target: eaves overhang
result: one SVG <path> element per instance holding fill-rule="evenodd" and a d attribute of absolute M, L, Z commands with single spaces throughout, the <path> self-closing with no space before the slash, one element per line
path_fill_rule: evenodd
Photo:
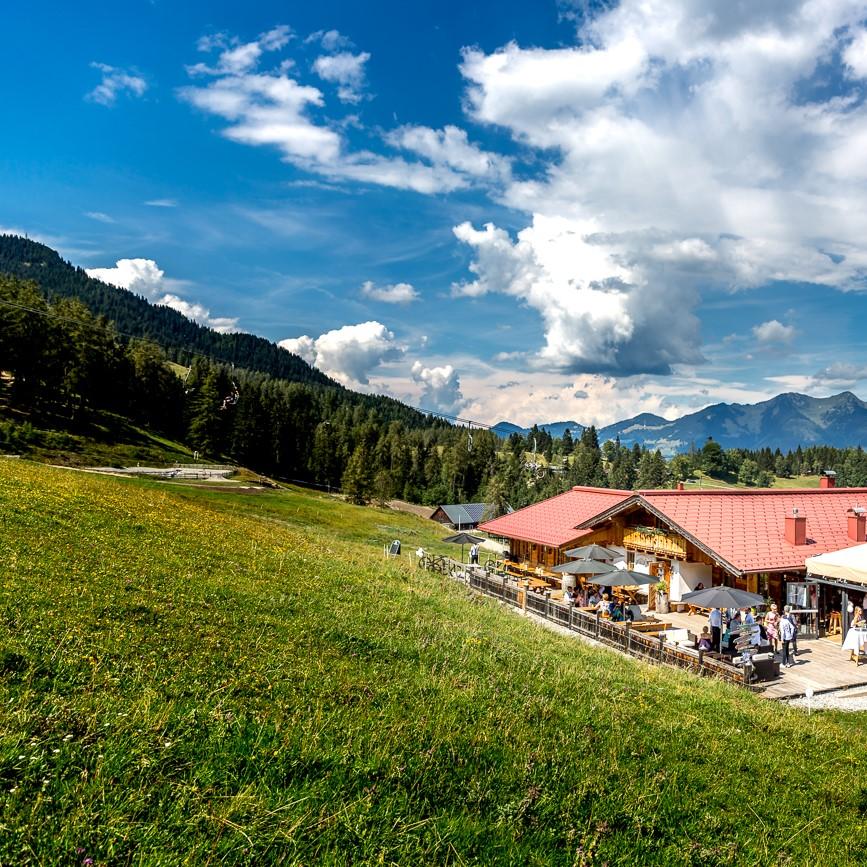
<path fill-rule="evenodd" d="M 652 514 L 700 550 L 721 567 L 736 577 L 741 577 L 746 573 L 732 564 L 706 544 L 675 522 L 641 495 L 636 494 L 628 499 L 617 504 L 576 526 L 580 529 L 590 529 L 593 525 L 609 519 L 633 507 L 640 506 Z M 766 570 L 749 570 L 752 571 L 768 571 Z"/>

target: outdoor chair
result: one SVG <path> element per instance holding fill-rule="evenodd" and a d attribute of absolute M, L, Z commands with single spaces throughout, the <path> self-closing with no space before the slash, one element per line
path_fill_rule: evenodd
<path fill-rule="evenodd" d="M 753 655 L 752 660 L 755 677 L 759 681 L 766 681 L 779 677 L 779 663 L 775 661 L 773 653 L 761 653 Z"/>

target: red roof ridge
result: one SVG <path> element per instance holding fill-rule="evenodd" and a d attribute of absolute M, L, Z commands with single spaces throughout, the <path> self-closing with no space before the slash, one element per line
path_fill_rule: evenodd
<path fill-rule="evenodd" d="M 671 489 L 641 489 L 630 493 L 644 496 L 663 495 L 692 496 L 779 496 L 808 494 L 826 496 L 836 494 L 841 495 L 862 493 L 867 494 L 867 487 L 836 487 L 832 488 L 782 488 L 778 489 L 758 488 L 754 489 L 744 488 L 687 489 L 683 490 Z"/>
<path fill-rule="evenodd" d="M 507 515 L 516 515 L 526 510 L 565 496 L 576 491 L 582 491 L 603 494 L 615 494 L 625 496 L 632 495 L 633 492 L 615 489 L 587 486 L 573 486 L 565 491 L 543 500 L 532 503 L 511 512 Z M 479 525 L 479 529 L 485 524 L 498 520 L 501 517 L 506 517 L 506 515 L 502 515 L 484 522 Z"/>
<path fill-rule="evenodd" d="M 584 491 L 607 494 L 631 495 L 636 492 L 629 490 L 608 488 L 604 487 L 586 486 L 576 485 L 569 489 L 572 491 Z"/>

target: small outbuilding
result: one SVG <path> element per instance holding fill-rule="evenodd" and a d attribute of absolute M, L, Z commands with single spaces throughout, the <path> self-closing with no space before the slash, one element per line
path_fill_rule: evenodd
<path fill-rule="evenodd" d="M 466 503 L 464 504 L 451 504 L 439 505 L 433 513 L 431 519 L 456 530 L 464 530 L 475 529 L 486 515 L 490 515 L 491 509 L 490 505 L 485 503 Z"/>

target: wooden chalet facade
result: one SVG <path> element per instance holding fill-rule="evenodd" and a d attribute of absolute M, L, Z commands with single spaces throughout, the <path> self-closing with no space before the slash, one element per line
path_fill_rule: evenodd
<path fill-rule="evenodd" d="M 668 586 L 672 602 L 700 586 L 724 585 L 762 594 L 782 604 L 786 599 L 786 583 L 805 581 L 805 558 L 865 542 L 867 489 L 835 488 L 832 480 L 823 480 L 822 488 L 806 490 L 668 490 L 631 492 L 582 487 L 481 525 L 479 529 L 508 540 L 511 560 L 547 570 L 567 560 L 565 550 L 594 542 L 616 550 L 622 558 L 615 564 L 655 575 Z"/>

